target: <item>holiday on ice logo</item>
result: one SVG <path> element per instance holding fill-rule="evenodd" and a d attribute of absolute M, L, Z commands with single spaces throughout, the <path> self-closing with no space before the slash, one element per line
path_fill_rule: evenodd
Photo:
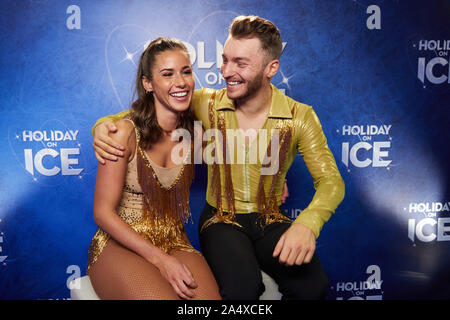
<path fill-rule="evenodd" d="M 351 167 L 361 168 L 372 167 L 386 167 L 389 171 L 392 160 L 390 157 L 391 142 L 392 138 L 390 134 L 393 125 L 380 124 L 382 125 L 368 124 L 363 125 L 343 125 L 342 128 L 337 130 L 347 141 L 342 142 L 342 149 L 341 160 L 350 172 Z"/>
<path fill-rule="evenodd" d="M 416 218 L 408 218 L 408 237 L 413 243 L 417 240 L 421 242 L 446 241 L 450 241 L 450 217 L 443 216 L 450 214 L 450 202 L 420 202 L 409 203 L 408 207 L 404 207 L 404 210 Z"/>

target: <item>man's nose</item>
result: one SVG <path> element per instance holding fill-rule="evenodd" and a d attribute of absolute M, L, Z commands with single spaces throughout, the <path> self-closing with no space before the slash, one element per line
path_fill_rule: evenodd
<path fill-rule="evenodd" d="M 221 72 L 223 77 L 226 78 L 230 76 L 231 74 L 232 76 L 233 70 L 229 63 L 224 64 L 224 62 L 221 67 Z"/>

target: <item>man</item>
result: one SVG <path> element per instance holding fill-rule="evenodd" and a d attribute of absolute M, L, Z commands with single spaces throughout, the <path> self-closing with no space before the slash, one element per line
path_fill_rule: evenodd
<path fill-rule="evenodd" d="M 260 270 L 264 271 L 276 281 L 284 299 L 321 299 L 325 298 L 328 282 L 315 251 L 315 243 L 321 229 L 328 220 L 344 197 L 344 184 L 322 130 L 319 120 L 311 107 L 295 101 L 285 96 L 270 83 L 278 69 L 282 46 L 280 33 L 272 22 L 255 16 L 241 16 L 234 19 L 223 52 L 221 71 L 227 85 L 225 90 L 202 89 L 195 92 L 192 104 L 196 118 L 201 120 L 205 130 L 214 129 L 226 136 L 230 129 L 237 131 L 259 130 L 257 135 L 245 135 L 245 161 L 233 164 L 215 161 L 208 162 L 207 202 L 200 218 L 199 224 L 201 249 L 215 275 L 223 299 L 258 299 L 264 289 Z M 281 214 L 279 209 L 285 175 L 299 151 L 302 156 L 313 178 L 316 191 L 312 201 L 293 223 Z M 94 147 L 100 162 L 102 157 L 111 158 L 113 142 L 107 137 L 108 131 L 115 129 L 110 122 L 96 127 L 94 137 Z M 260 159 L 255 162 L 249 161 L 249 154 L 262 147 L 273 158 L 270 164 L 277 164 L 275 172 L 263 173 L 268 164 Z M 229 139 L 212 139 L 215 144 L 215 157 L 226 154 Z M 125 113 L 108 119 L 118 119 Z"/>

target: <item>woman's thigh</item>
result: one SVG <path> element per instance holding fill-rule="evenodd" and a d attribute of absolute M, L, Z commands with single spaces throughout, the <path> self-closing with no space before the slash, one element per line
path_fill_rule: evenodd
<path fill-rule="evenodd" d="M 147 261 L 139 255 L 128 249 L 122 246 L 115 241 L 110 239 L 95 263 L 90 267 L 89 274 L 93 287 L 100 299 L 114 300 L 119 299 L 129 299 L 170 300 L 179 299 L 177 294 L 155 266 Z"/>
<path fill-rule="evenodd" d="M 170 254 L 178 259 L 188 267 L 194 278 L 197 284 L 197 288 L 191 289 L 195 295 L 194 300 L 216 300 L 221 299 L 219 292 L 217 283 L 213 275 L 211 270 L 204 257 L 198 253 L 179 250 L 173 250 Z"/>

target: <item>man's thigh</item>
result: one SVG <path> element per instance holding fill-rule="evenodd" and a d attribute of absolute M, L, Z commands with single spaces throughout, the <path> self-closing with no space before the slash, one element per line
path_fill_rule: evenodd
<path fill-rule="evenodd" d="M 311 300 L 322 299 L 325 297 L 328 281 L 320 262 L 315 253 L 310 263 L 300 265 L 288 266 L 279 262 L 278 257 L 273 257 L 273 252 L 280 238 L 289 227 L 291 223 L 275 223 L 266 227 L 264 231 L 263 236 L 255 241 L 255 251 L 258 262 L 261 268 L 277 282 L 280 291 L 285 299 L 304 299 Z"/>
<path fill-rule="evenodd" d="M 256 258 L 253 245 L 249 237 L 243 232 L 233 225 L 222 223 L 216 223 L 206 228 L 200 235 L 201 250 L 212 270 L 218 284 L 220 293 L 223 299 L 258 299 L 262 293 L 263 289 L 261 272 Z"/>

